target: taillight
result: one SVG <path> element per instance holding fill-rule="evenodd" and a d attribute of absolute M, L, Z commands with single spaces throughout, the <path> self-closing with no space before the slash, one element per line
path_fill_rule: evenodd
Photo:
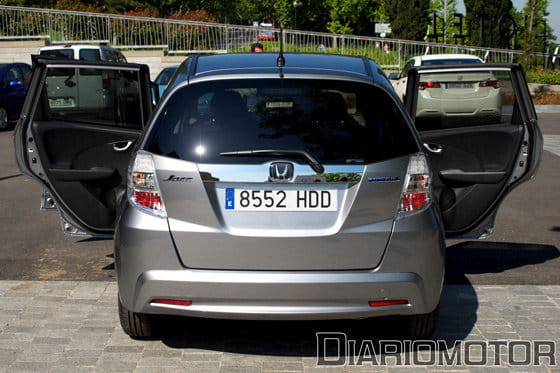
<path fill-rule="evenodd" d="M 110 79 L 104 79 L 106 78 L 102 79 L 102 89 L 109 89 L 110 87 Z"/>
<path fill-rule="evenodd" d="M 406 175 L 404 180 L 403 189 L 397 213 L 397 218 L 424 210 L 431 203 L 431 178 L 427 162 L 425 156 L 422 154 L 417 154 L 410 157 Z"/>
<path fill-rule="evenodd" d="M 166 211 L 157 182 L 155 171 L 155 166 L 151 155 L 143 151 L 139 151 L 129 169 L 128 186 L 128 196 L 131 203 L 135 206 L 145 211 L 161 217 L 166 217 Z"/>
<path fill-rule="evenodd" d="M 499 81 L 495 80 L 488 80 L 484 81 L 480 81 L 479 83 L 479 87 L 491 87 L 496 88 L 496 89 L 500 87 Z"/>
<path fill-rule="evenodd" d="M 420 84 L 419 89 L 422 90 L 429 88 L 441 88 L 441 84 L 438 82 L 433 82 L 430 81 L 426 82 L 420 82 Z"/>

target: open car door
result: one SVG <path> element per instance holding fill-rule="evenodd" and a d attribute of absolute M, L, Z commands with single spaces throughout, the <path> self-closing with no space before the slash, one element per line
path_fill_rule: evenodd
<path fill-rule="evenodd" d="M 149 70 L 146 65 L 81 61 L 55 60 L 47 58 L 39 58 L 34 61 L 32 77 L 20 120 L 14 133 L 14 142 L 17 163 L 22 172 L 37 180 L 44 188 L 43 194 L 51 197 L 60 211 L 64 233 L 96 235 L 113 235 L 119 203 L 126 195 L 127 169 L 132 153 L 152 110 L 152 103 Z"/>
<path fill-rule="evenodd" d="M 439 206 L 447 238 L 478 238 L 488 236 L 492 231 L 495 217 L 501 202 L 513 188 L 535 176 L 542 154 L 542 135 L 537 123 L 537 117 L 521 67 L 514 64 L 475 64 L 420 67 L 412 68 L 409 72 L 405 104 L 423 141 L 433 175 L 434 202 Z"/>

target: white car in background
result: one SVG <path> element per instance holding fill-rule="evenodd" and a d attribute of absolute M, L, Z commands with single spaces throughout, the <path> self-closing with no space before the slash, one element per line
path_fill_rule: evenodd
<path fill-rule="evenodd" d="M 475 55 L 463 54 L 435 54 L 429 55 L 416 56 L 410 59 L 405 65 L 401 72 L 398 76 L 393 75 L 396 79 L 390 79 L 398 96 L 404 101 L 404 94 L 406 90 L 408 72 L 412 67 L 456 64 L 460 64 L 483 63 L 484 61 Z"/>
<path fill-rule="evenodd" d="M 83 44 L 65 44 L 63 45 L 53 45 L 42 47 L 39 52 L 41 56 L 47 56 L 64 58 L 72 60 L 103 61 L 121 63 L 126 63 L 127 61 L 125 57 L 119 49 L 118 49 L 103 45 Z"/>
<path fill-rule="evenodd" d="M 507 81 L 501 75 L 501 71 L 486 71 L 482 70 L 477 72 L 456 70 L 452 72 L 438 72 L 423 74 L 418 81 L 416 108 L 416 122 L 424 128 L 432 130 L 485 124 L 500 124 L 504 119 L 501 114 L 509 117 L 513 109 L 513 92 Z"/>

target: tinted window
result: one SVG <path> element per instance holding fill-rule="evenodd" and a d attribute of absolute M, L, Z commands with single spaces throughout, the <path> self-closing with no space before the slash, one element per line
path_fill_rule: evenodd
<path fill-rule="evenodd" d="M 258 163 L 270 161 L 264 158 L 244 158 L 219 156 L 221 152 L 264 149 L 304 150 L 312 154 L 325 164 L 363 164 L 408 154 L 418 151 L 412 134 L 396 105 L 385 92 L 370 85 L 339 81 L 260 79 L 217 81 L 193 84 L 174 93 L 160 113 L 146 146 L 147 150 L 166 156 L 203 163 Z"/>
<path fill-rule="evenodd" d="M 138 73 L 134 71 L 127 71 L 89 68 L 85 69 L 75 68 L 48 68 L 47 76 L 42 97 L 47 100 L 44 120 L 59 120 L 137 128 L 141 128 L 142 124 L 138 77 Z"/>
<path fill-rule="evenodd" d="M 71 49 L 57 49 L 53 50 L 48 50 L 42 51 L 41 50 L 40 55 L 55 57 L 70 59 L 74 59 L 74 51 Z"/>
<path fill-rule="evenodd" d="M 22 74 L 26 74 L 30 72 L 31 72 L 31 71 L 30 67 L 29 67 L 25 65 L 18 65 L 18 67 L 22 73 Z"/>
<path fill-rule="evenodd" d="M 177 69 L 178 68 L 165 68 L 156 78 L 155 83 L 159 85 L 165 85 L 169 83 L 169 81 L 173 74 Z"/>
<path fill-rule="evenodd" d="M 483 63 L 478 59 L 474 59 L 458 58 L 460 59 L 456 59 L 434 60 L 426 60 L 422 61 L 422 66 L 442 65 L 457 64 Z"/>
<path fill-rule="evenodd" d="M 4 79 L 6 84 L 11 81 L 19 80 L 23 81 L 23 77 L 19 70 L 15 67 L 11 67 L 6 73 Z"/>
<path fill-rule="evenodd" d="M 106 58 L 108 62 L 119 62 L 117 54 L 114 51 L 110 50 L 106 50 L 105 52 Z"/>
<path fill-rule="evenodd" d="M 31 78 L 31 68 L 25 65 L 18 65 L 18 69 L 19 68 L 22 75 L 23 75 L 23 79 L 24 83 L 29 83 Z"/>
<path fill-rule="evenodd" d="M 80 49 L 79 54 L 79 59 L 81 60 L 94 61 L 98 61 L 102 59 L 100 57 L 100 53 L 99 49 Z"/>

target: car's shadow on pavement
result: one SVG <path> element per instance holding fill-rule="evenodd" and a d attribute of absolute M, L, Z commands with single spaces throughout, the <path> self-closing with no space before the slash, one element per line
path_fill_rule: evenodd
<path fill-rule="evenodd" d="M 169 348 L 211 350 L 250 355 L 261 355 L 307 357 L 317 357 L 317 332 L 345 332 L 347 340 L 355 340 L 356 351 L 367 344 L 377 350 L 384 344 L 378 344 L 378 340 L 406 340 L 397 332 L 400 319 L 382 318 L 367 320 L 304 321 L 244 321 L 178 318 L 169 318 L 164 321 L 164 333 L 161 339 Z M 432 339 L 448 342 L 437 346 L 441 349 L 452 348 L 456 341 L 462 341 L 470 335 L 472 339 L 480 336 L 471 334 L 477 320 L 478 298 L 470 279 L 470 274 L 502 274 L 509 271 L 559 259 L 560 255 L 556 247 L 549 245 L 541 245 L 489 242 L 475 242 L 467 241 L 450 246 L 447 253 L 446 284 L 442 292 L 439 324 Z M 325 357 L 337 356 L 340 352 L 335 348 L 326 348 Z M 419 347 L 415 345 L 402 342 L 401 351 L 405 352 Z M 506 275 L 511 281 L 517 277 Z M 539 277 L 532 279 L 538 282 Z M 350 350 L 350 355 L 356 354 Z"/>
<path fill-rule="evenodd" d="M 465 241 L 447 247 L 446 264 L 446 271 L 445 284 L 500 285 L 560 285 L 560 252 L 557 247 L 553 245 L 482 241 Z"/>

